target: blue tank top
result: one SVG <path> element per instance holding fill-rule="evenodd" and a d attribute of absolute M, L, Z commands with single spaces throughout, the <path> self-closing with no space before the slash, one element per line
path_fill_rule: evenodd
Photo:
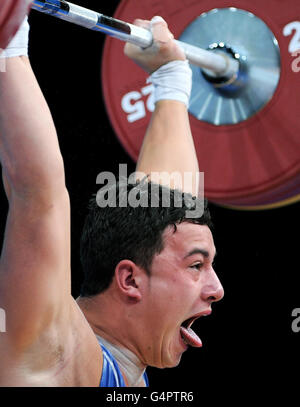
<path fill-rule="evenodd" d="M 123 376 L 120 370 L 116 361 L 110 351 L 103 346 L 103 344 L 100 344 L 102 349 L 103 355 L 103 362 L 102 375 L 100 383 L 100 387 L 126 387 Z M 149 387 L 149 383 L 146 371 L 143 376 L 146 386 Z"/>

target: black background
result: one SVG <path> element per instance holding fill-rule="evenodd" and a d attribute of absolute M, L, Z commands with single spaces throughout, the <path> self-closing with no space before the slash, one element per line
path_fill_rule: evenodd
<path fill-rule="evenodd" d="M 299 215 L 300 203 L 281 208 L 265 211 L 243 212 L 210 205 L 215 227 L 215 241 L 218 253 L 216 260 L 216 270 L 225 288 L 225 298 L 213 307 L 213 314 L 195 324 L 204 344 L 202 349 L 191 349 L 184 354 L 179 368 L 161 370 L 148 368 L 151 388 L 171 386 L 178 389 L 197 389 L 201 391 L 213 382 L 217 393 L 221 388 L 234 393 L 238 387 L 245 386 L 250 394 L 266 383 L 283 383 L 284 379 L 293 379 L 293 369 L 298 363 L 300 333 L 291 332 L 292 310 L 300 307 L 300 299 L 298 294 L 299 274 Z M 129 164 L 128 173 L 134 172 L 135 164 L 121 146 L 110 124 L 102 95 L 101 82 L 101 58 L 105 36 L 33 11 L 31 15 L 30 55 L 33 68 L 50 107 L 57 129 L 60 145 L 65 162 L 66 182 L 70 195 L 72 211 L 72 294 L 78 297 L 82 274 L 79 258 L 79 239 L 86 211 L 86 206 L 91 194 L 97 191 L 96 176 L 100 171 L 111 171 L 117 174 L 119 162 Z M 76 3 L 112 16 L 120 1 L 110 0 L 105 2 L 76 0 Z M 1 210 L 1 230 L 5 230 L 6 200 L 2 191 L 0 198 Z"/>

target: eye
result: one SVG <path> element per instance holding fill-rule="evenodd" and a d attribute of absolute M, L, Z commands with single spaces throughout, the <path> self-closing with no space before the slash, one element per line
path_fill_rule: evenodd
<path fill-rule="evenodd" d="M 199 270 L 202 268 L 203 264 L 204 263 L 198 262 L 196 263 L 191 266 L 190 267 L 194 269 Z"/>

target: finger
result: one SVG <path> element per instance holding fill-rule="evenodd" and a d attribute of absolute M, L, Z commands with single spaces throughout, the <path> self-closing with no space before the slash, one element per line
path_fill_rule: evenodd
<path fill-rule="evenodd" d="M 131 58 L 133 58 L 137 52 L 140 52 L 140 47 L 137 46 L 127 42 L 124 47 L 124 51 L 125 55 Z M 133 24 L 137 26 L 145 29 L 150 30 L 150 20 L 136 19 L 133 22 Z"/>
<path fill-rule="evenodd" d="M 144 28 L 148 30 L 150 30 L 151 24 L 152 23 L 148 20 L 147 20 L 138 19 L 134 20 L 133 24 L 142 28 Z"/>
<path fill-rule="evenodd" d="M 160 16 L 154 16 L 151 20 L 150 22 L 152 26 L 156 24 L 160 24 L 166 27 L 168 27 L 168 25 L 166 21 Z"/>
<path fill-rule="evenodd" d="M 156 16 L 154 17 L 153 17 L 150 23 L 151 29 L 153 36 L 154 40 L 161 43 L 166 43 L 174 38 L 173 34 L 169 31 L 167 22 L 160 16 Z"/>

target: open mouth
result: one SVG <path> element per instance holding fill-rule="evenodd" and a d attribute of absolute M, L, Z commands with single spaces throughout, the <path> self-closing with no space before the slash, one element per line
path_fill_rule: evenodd
<path fill-rule="evenodd" d="M 187 345 L 194 347 L 202 347 L 202 342 L 198 335 L 197 335 L 191 327 L 192 325 L 195 321 L 196 320 L 202 316 L 207 315 L 211 312 L 210 311 L 208 312 L 196 315 L 190 318 L 189 318 L 182 323 L 180 329 L 181 338 L 182 338 L 184 343 Z"/>

